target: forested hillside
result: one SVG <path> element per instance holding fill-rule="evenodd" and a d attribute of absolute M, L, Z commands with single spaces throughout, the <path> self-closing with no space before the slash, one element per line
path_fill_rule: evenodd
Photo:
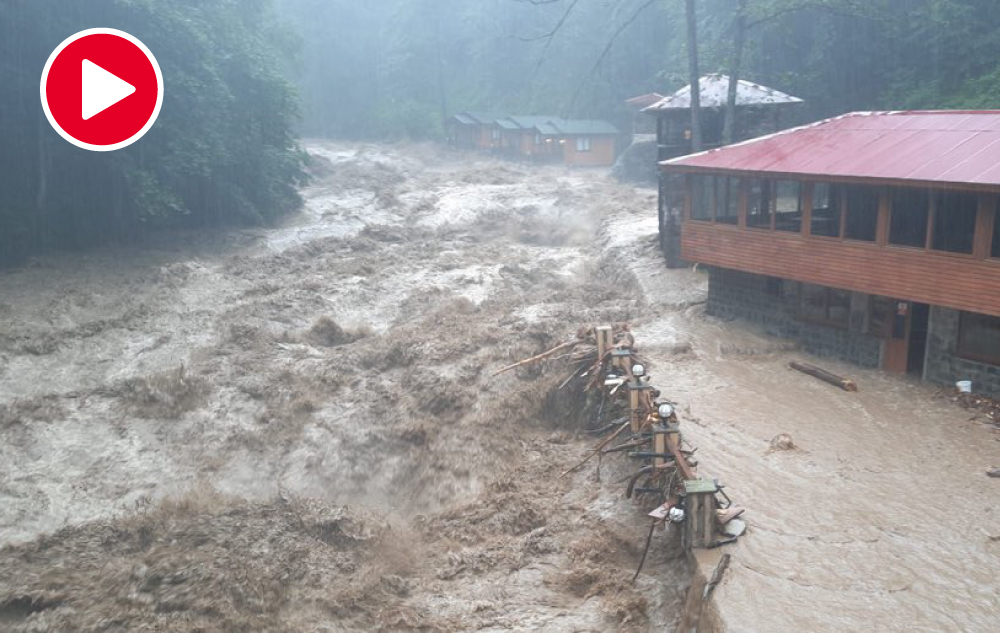
<path fill-rule="evenodd" d="M 299 106 L 294 91 L 282 74 L 294 40 L 279 29 L 268 0 L 0 0 L 0 264 L 20 261 L 25 255 L 60 248 L 77 248 L 110 241 L 133 242 L 166 226 L 200 226 L 268 220 L 299 204 L 295 185 L 301 162 L 292 130 Z M 46 120 L 39 99 L 39 81 L 46 59 L 61 41 L 80 30 L 96 27 L 119 28 L 139 38 L 154 52 L 164 75 L 164 100 L 159 119 L 146 136 L 126 149 L 105 153 L 82 150 L 60 138 Z"/>
<path fill-rule="evenodd" d="M 0 264 L 21 261 L 28 254 L 113 241 L 130 243 L 173 226 L 197 227 L 271 220 L 296 206 L 302 157 L 295 145 L 296 135 L 381 140 L 441 139 L 446 115 L 468 109 L 603 118 L 628 124 L 623 99 L 649 91 L 670 92 L 688 83 L 686 12 L 681 0 L 0 0 Z M 695 5 L 700 72 L 728 71 L 732 65 L 736 27 L 742 14 L 747 41 L 738 76 L 773 86 L 807 100 L 797 115 L 804 121 L 860 109 L 1000 107 L 1000 3 L 993 0 L 696 0 Z M 127 149 L 105 154 L 81 150 L 60 139 L 47 123 L 39 103 L 38 82 L 46 58 L 63 39 L 80 30 L 99 26 L 132 32 L 154 51 L 165 76 L 165 98 L 160 118 L 146 137 Z"/>
<path fill-rule="evenodd" d="M 622 115 L 622 99 L 651 91 L 673 91 L 688 83 L 684 0 L 383 0 L 363 3 L 350 0 L 276 0 L 303 37 L 303 66 L 298 77 L 305 101 L 305 133 L 313 135 L 380 137 L 433 137 L 440 134 L 442 113 L 470 109 L 613 118 Z M 993 0 L 745 0 L 698 0 L 696 4 L 701 72 L 727 71 L 732 55 L 735 19 L 742 3 L 746 8 L 746 48 L 741 76 L 790 92 L 808 101 L 800 116 L 810 120 L 851 110 L 885 108 L 1000 107 L 1000 3 Z"/>

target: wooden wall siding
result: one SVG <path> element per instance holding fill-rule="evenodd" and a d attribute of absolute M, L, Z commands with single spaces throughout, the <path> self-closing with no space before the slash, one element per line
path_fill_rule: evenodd
<path fill-rule="evenodd" d="M 609 166 L 614 164 L 616 157 L 616 137 L 610 136 L 593 136 L 591 140 L 591 151 L 576 152 L 576 137 L 568 137 L 563 147 L 564 159 L 567 165 L 574 166 Z"/>
<path fill-rule="evenodd" d="M 1000 316 L 1000 260 L 982 259 L 968 255 L 952 254 L 827 238 L 808 238 L 799 234 L 750 229 L 686 220 L 682 230 L 682 253 L 685 260 L 754 273 L 986 314 Z M 980 227 L 986 222 L 981 212 Z"/>

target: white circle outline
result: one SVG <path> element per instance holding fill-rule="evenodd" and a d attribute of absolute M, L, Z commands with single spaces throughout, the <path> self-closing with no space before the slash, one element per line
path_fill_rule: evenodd
<path fill-rule="evenodd" d="M 161 70 L 155 57 L 149 49 L 139 40 L 130 34 L 116 29 L 106 28 L 94 28 L 81 31 L 69 37 L 59 44 L 49 57 L 43 69 L 40 86 L 40 94 L 43 110 L 49 122 L 58 134 L 72 144 L 83 149 L 102 152 L 112 151 L 126 147 L 139 140 L 153 125 L 157 119 L 161 109 L 164 90 Z M 125 39 L 135 45 L 142 51 L 153 67 L 156 76 L 158 93 L 155 108 L 150 118 L 140 130 L 128 139 L 111 145 L 99 145 L 82 142 L 72 136 L 61 127 L 52 114 L 48 103 L 46 87 L 49 73 L 54 61 L 63 50 L 71 44 L 84 37 L 97 34 L 112 35 Z"/>

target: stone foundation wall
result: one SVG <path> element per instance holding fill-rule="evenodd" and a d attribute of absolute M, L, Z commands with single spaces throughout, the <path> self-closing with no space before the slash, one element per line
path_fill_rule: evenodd
<path fill-rule="evenodd" d="M 788 292 L 787 284 L 795 284 L 783 280 L 732 270 L 712 267 L 709 272 L 709 291 L 706 312 L 711 315 L 724 318 L 737 318 L 760 325 L 770 334 L 796 340 L 810 353 L 837 358 L 866 367 L 880 367 L 882 340 L 862 332 L 867 327 L 866 296 L 858 293 L 852 300 L 852 311 L 849 329 L 841 329 L 801 320 L 797 316 L 798 304 Z"/>
<path fill-rule="evenodd" d="M 936 306 L 931 306 L 925 370 L 925 379 L 932 382 L 950 386 L 961 380 L 971 380 L 973 384 L 973 392 L 1000 397 L 1000 367 L 972 361 L 956 356 L 960 311 Z"/>

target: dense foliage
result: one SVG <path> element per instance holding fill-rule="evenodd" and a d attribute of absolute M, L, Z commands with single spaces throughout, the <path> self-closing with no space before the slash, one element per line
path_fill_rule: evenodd
<path fill-rule="evenodd" d="M 303 67 L 298 77 L 305 98 L 306 134 L 369 137 L 433 137 L 440 134 L 443 114 L 461 109 L 603 117 L 625 122 L 624 98 L 652 91 L 670 92 L 688 83 L 683 0 L 377 0 L 278 0 L 283 12 L 301 30 L 304 40 Z M 995 0 L 747 0 L 748 26 L 742 76 L 801 96 L 809 102 L 798 114 L 807 121 L 852 110 L 884 108 L 1000 107 L 1000 3 Z M 739 0 L 697 0 L 701 72 L 725 71 L 732 55 L 733 25 Z"/>
<path fill-rule="evenodd" d="M 687 83 L 685 2 L 677 0 L 0 0 L 0 264 L 53 248 L 85 246 L 108 241 L 132 242 L 171 226 L 200 227 L 271 220 L 296 205 L 302 160 L 294 135 L 374 139 L 441 138 L 445 118 L 454 111 L 475 110 L 608 118 L 627 128 L 629 115 L 622 100 L 648 91 L 671 92 Z M 740 75 L 807 99 L 797 114 L 803 122 L 852 110 L 918 108 L 1000 108 L 1000 3 L 995 0 L 746 0 L 746 39 Z M 80 150 L 58 137 L 45 120 L 38 98 L 38 81 L 46 58 L 58 43 L 76 31 L 97 26 L 120 28 L 140 37 L 156 54 L 165 76 L 165 99 L 159 121 L 140 143 L 105 155 Z M 726 71 L 733 57 L 738 0 L 695 0 L 701 72 Z M 290 84 L 298 84 L 305 118 L 297 129 L 298 101 Z"/>
<path fill-rule="evenodd" d="M 29 254 L 56 248 L 75 248 L 109 241 L 134 242 L 166 226 L 203 227 L 225 223 L 265 221 L 299 204 L 296 184 L 302 161 L 293 132 L 298 107 L 294 91 L 283 75 L 289 49 L 266 0 L 0 0 L 0 263 L 16 261 Z M 159 119 L 145 137 L 127 149 L 99 154 L 76 148 L 58 136 L 46 120 L 39 101 L 39 79 L 47 57 L 62 40 L 80 30 L 101 26 L 132 32 L 154 52 L 164 74 L 165 96 Z"/>

